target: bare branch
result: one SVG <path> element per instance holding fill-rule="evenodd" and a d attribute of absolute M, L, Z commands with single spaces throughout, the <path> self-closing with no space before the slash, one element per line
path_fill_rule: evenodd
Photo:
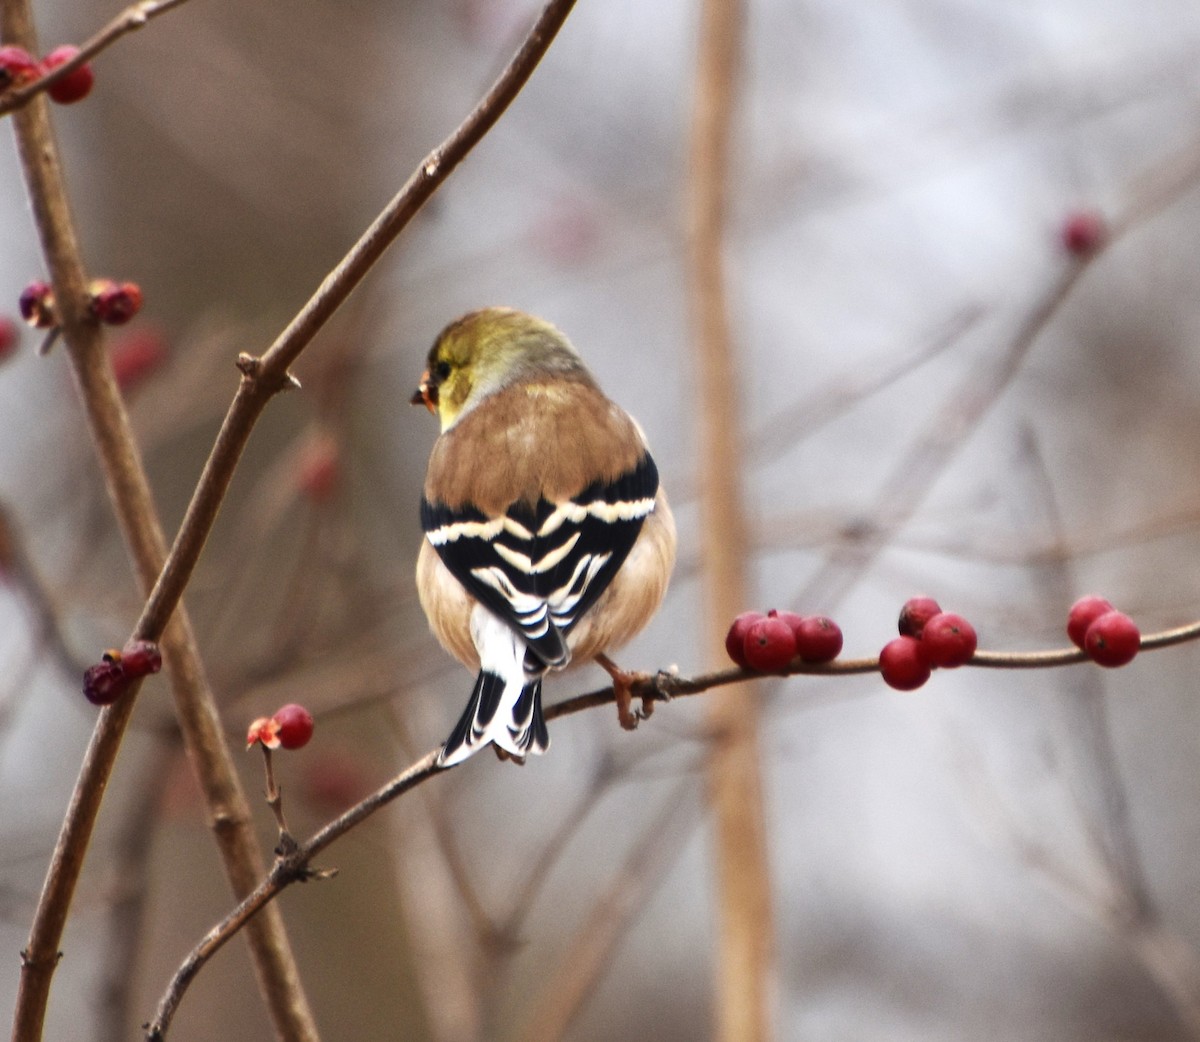
<path fill-rule="evenodd" d="M 4 94 L 0 101 L 0 117 L 22 107 L 56 82 L 69 76 L 72 72 L 123 36 L 143 27 L 148 21 L 182 4 L 187 0 L 142 0 L 127 8 L 80 47 L 78 54 L 49 73 L 31 82 Z"/>

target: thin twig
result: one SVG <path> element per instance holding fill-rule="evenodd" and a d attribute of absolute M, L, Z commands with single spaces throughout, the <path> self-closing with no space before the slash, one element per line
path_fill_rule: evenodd
<path fill-rule="evenodd" d="M 85 272 L 45 98 L 38 98 L 13 115 L 17 144 L 44 257 L 55 289 L 64 339 L 95 449 L 120 528 L 142 589 L 148 592 L 166 554 L 166 545 L 140 455 L 97 325 L 88 312 Z M 42 1037 L 51 981 L 59 958 L 59 945 L 111 771 L 141 686 L 136 683 L 124 699 L 100 714 L 82 764 L 48 869 L 24 952 L 13 1021 L 13 1042 L 38 1042 Z M 265 869 L 259 859 L 248 808 L 225 749 L 186 613 L 181 610 L 160 637 L 185 736 L 205 774 L 204 789 L 235 895 L 245 893 Z M 278 913 L 263 919 L 249 934 L 254 961 L 282 1036 L 309 1041 L 317 1039 Z M 37 48 L 28 0 L 8 0 L 3 6 L 3 37 L 33 51 Z"/>
<path fill-rule="evenodd" d="M 428 154 L 398 193 L 333 270 L 260 359 L 244 355 L 238 360 L 243 380 L 223 422 L 164 567 L 142 613 L 136 632 L 140 636 L 152 635 L 174 609 L 199 558 L 252 429 L 267 402 L 281 390 L 295 385 L 287 370 L 366 275 L 377 260 L 461 162 L 494 125 L 527 82 L 572 9 L 576 0 L 550 0 L 521 46 L 487 94 L 463 122 L 441 145 Z"/>
<path fill-rule="evenodd" d="M 257 418 L 276 392 L 296 384 L 286 370 L 414 215 L 498 119 L 524 85 L 574 5 L 574 0 L 551 0 L 498 82 L 457 130 L 431 154 L 261 359 L 239 358 L 243 379 L 212 450 L 169 558 L 120 395 L 104 356 L 99 328 L 86 311 L 86 281 L 43 97 L 13 114 L 34 211 L 61 313 L 62 323 L 112 497 L 145 588 L 158 576 L 135 630 L 136 637 L 162 640 L 171 674 L 188 674 L 187 692 L 196 697 L 208 688 L 182 610 L 168 628 Z M 69 808 L 24 956 L 14 1028 L 14 1042 L 39 1041 L 59 942 L 108 778 L 134 705 L 137 684 L 127 697 L 102 713 Z M 224 802 L 210 809 L 224 854 L 248 830 L 249 812 L 231 767 L 224 778 Z M 264 949 L 263 958 L 275 957 L 283 1000 L 270 1004 L 281 1016 L 308 1014 L 278 918 L 264 921 L 278 927 L 276 942 Z M 227 754 L 212 701 L 193 698 L 193 719 L 212 740 L 194 761 L 210 769 Z M 4 38 L 33 50 L 37 49 L 27 0 L 8 0 L 4 5 Z M 261 873 L 248 864 L 232 871 L 235 893 Z M 285 1031 L 286 1038 L 316 1038 L 310 1015 L 305 1016 L 310 1028 Z"/>
<path fill-rule="evenodd" d="M 0 99 L 0 117 L 24 106 L 35 97 L 88 61 L 121 37 L 146 25 L 148 21 L 182 4 L 187 0 L 142 0 L 125 9 L 79 48 L 79 53 L 47 74 L 4 94 Z M 45 347 L 38 353 L 45 353 L 49 347 Z"/>
<path fill-rule="evenodd" d="M 147 1042 L 161 1042 L 186 989 L 200 968 L 240 929 L 292 883 L 313 877 L 307 866 L 311 859 L 390 802 L 448 769 L 436 767 L 440 748 L 430 751 L 395 778 L 332 821 L 277 862 L 268 876 L 227 916 L 209 931 L 180 965 L 162 997 L 154 1020 L 148 1029 Z M 731 684 L 765 677 L 738 667 L 685 678 L 666 674 L 640 675 L 631 685 L 634 698 L 668 702 L 674 698 L 698 694 Z M 1041 668 L 1072 665 L 1087 661 L 1083 652 L 1073 648 L 1028 652 L 978 652 L 964 668 Z M 878 658 L 839 659 L 822 665 L 794 661 L 785 675 L 840 676 L 879 672 Z M 545 713 L 548 722 L 616 701 L 613 688 L 609 686 L 548 706 Z M 1167 647 L 1188 640 L 1200 639 L 1200 621 L 1143 637 L 1143 650 Z"/>

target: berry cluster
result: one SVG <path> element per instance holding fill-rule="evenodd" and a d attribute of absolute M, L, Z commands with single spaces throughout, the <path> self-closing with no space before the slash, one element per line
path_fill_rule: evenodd
<path fill-rule="evenodd" d="M 0 92 L 25 85 L 51 73 L 56 69 L 74 59 L 79 53 L 79 48 L 72 45 L 63 45 L 54 49 L 39 62 L 20 47 L 9 45 L 0 47 Z M 46 88 L 47 93 L 56 103 L 69 104 L 77 102 L 88 96 L 94 84 L 94 74 L 90 63 L 85 62 Z"/>
<path fill-rule="evenodd" d="M 144 299 L 139 284 L 129 281 L 119 282 L 106 278 L 92 280 L 88 287 L 88 306 L 91 313 L 98 321 L 110 325 L 125 325 L 140 311 Z M 19 310 L 26 323 L 34 328 L 51 329 L 59 325 L 54 292 L 50 284 L 42 280 L 32 280 L 22 291 L 19 298 Z"/>
<path fill-rule="evenodd" d="M 161 653 L 157 644 L 149 640 L 130 639 L 121 650 L 111 649 L 104 653 L 102 661 L 91 666 L 84 672 L 83 693 L 90 703 L 103 706 L 112 704 L 124 695 L 134 680 L 159 672 L 162 665 Z"/>
<path fill-rule="evenodd" d="M 1129 616 L 1116 610 L 1108 600 L 1096 595 L 1087 595 L 1075 602 L 1068 615 L 1067 634 L 1071 641 L 1099 665 L 1111 668 L 1123 666 L 1132 661 L 1140 649 L 1141 637 L 1139 629 Z"/>
<path fill-rule="evenodd" d="M 842 649 L 843 639 L 841 630 L 834 621 L 824 616 L 802 616 L 791 612 L 771 610 L 766 615 L 756 612 L 746 612 L 736 617 L 726 636 L 726 650 L 732 660 L 741 667 L 765 673 L 783 672 L 797 655 L 805 663 L 824 663 L 833 660 Z"/>
<path fill-rule="evenodd" d="M 899 690 L 915 690 L 928 681 L 934 668 L 956 668 L 970 661 L 977 649 L 977 635 L 972 625 L 961 615 L 944 611 L 932 597 L 921 596 L 908 599 L 902 608 L 898 622 L 899 636 L 888 643 L 879 654 L 879 666 L 882 677 L 889 686 Z"/>
<path fill-rule="evenodd" d="M 247 749 L 259 743 L 267 750 L 281 748 L 291 750 L 301 748 L 307 744 L 313 735 L 314 721 L 310 712 L 303 706 L 296 704 L 286 704 L 270 717 L 260 717 L 252 722 L 247 732 Z"/>

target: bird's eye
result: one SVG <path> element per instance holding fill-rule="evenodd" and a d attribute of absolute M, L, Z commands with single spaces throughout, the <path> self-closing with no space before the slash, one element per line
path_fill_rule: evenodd
<path fill-rule="evenodd" d="M 439 382 L 447 379 L 451 372 L 451 366 L 447 361 L 441 360 L 436 363 L 433 370 L 435 378 Z"/>

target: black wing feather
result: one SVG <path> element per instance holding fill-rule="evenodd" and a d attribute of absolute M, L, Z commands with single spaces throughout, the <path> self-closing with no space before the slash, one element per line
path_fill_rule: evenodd
<path fill-rule="evenodd" d="M 595 481 L 562 505 L 542 499 L 534 506 L 517 502 L 506 511 L 507 525 L 472 507 L 452 508 L 422 498 L 421 517 L 423 530 L 449 570 L 473 596 L 522 636 L 533 655 L 544 666 L 563 665 L 569 658 L 565 637 L 606 589 L 632 549 L 658 490 L 658 471 L 648 452 L 635 467 L 612 482 Z M 555 517 L 559 523 L 546 526 Z"/>

